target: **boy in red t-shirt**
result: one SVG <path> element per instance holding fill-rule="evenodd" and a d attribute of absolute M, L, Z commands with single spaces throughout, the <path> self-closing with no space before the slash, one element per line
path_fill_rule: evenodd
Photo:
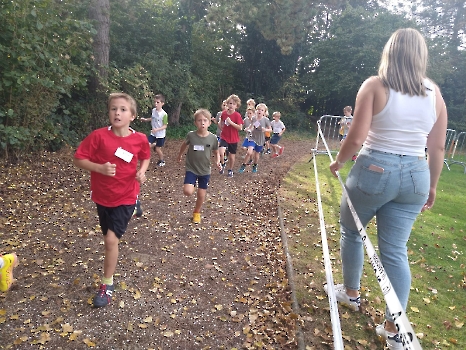
<path fill-rule="evenodd" d="M 239 141 L 239 131 L 242 130 L 243 120 L 240 113 L 235 110 L 240 107 L 241 101 L 238 96 L 233 94 L 226 99 L 227 105 L 227 109 L 222 112 L 220 126 L 221 129 L 219 149 L 220 153 L 220 159 L 223 160 L 225 152 L 228 148 L 228 165 L 229 163 L 228 177 L 233 177 L 233 170 L 237 149 L 237 145 Z M 220 174 L 224 174 L 225 163 L 222 163 L 222 169 L 220 170 Z"/>
<path fill-rule="evenodd" d="M 118 258 L 118 246 L 119 240 L 125 232 L 134 211 L 141 183 L 145 181 L 145 173 L 150 163 L 150 148 L 145 135 L 130 128 L 130 124 L 136 117 L 136 101 L 130 96 L 123 93 L 111 93 L 108 100 L 108 111 L 110 126 L 95 130 L 82 141 L 74 156 L 74 164 L 79 168 L 90 171 L 91 199 L 96 203 L 99 221 L 104 238 L 105 249 L 103 278 L 98 292 L 93 301 L 95 307 L 106 306 L 111 300 L 114 289 L 113 278 Z"/>

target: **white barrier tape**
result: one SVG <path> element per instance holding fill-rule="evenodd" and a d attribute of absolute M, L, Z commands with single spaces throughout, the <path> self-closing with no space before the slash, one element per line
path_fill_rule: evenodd
<path fill-rule="evenodd" d="M 317 167 L 315 154 L 313 154 L 313 159 L 315 174 L 316 188 L 320 223 L 322 246 L 326 276 L 327 286 L 328 287 L 327 292 L 329 301 L 332 329 L 334 344 L 334 349 L 340 350 L 344 349 L 337 303 L 333 280 L 332 269 L 328 247 L 326 231 L 321 200 L 320 187 L 318 179 Z"/>
<path fill-rule="evenodd" d="M 377 254 L 363 226 L 349 197 L 345 186 L 338 171 L 337 173 L 338 178 L 343 190 L 343 195 L 347 198 L 347 202 L 358 230 L 360 234 L 368 256 L 374 270 L 381 289 L 384 295 L 384 299 L 393 318 L 404 349 L 407 350 L 423 350 L 396 294 Z M 318 132 L 321 137 L 331 161 L 333 162 L 333 158 L 321 130 L 319 121 L 318 124 Z"/>

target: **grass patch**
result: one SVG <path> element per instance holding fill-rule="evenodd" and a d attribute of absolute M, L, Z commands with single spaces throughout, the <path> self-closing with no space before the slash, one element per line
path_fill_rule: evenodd
<path fill-rule="evenodd" d="M 413 279 L 407 315 L 420 339 L 423 349 L 466 348 L 466 339 L 464 323 L 466 319 L 465 292 L 466 285 L 465 268 L 465 233 L 466 221 L 463 204 L 465 175 L 461 167 L 452 167 L 450 172 L 445 167 L 439 183 L 436 202 L 432 210 L 420 214 L 414 225 L 408 247 Z M 283 182 L 280 196 L 295 274 L 296 294 L 301 307 L 306 345 L 317 347 L 323 343 L 332 344 L 331 326 L 327 296 L 324 291 L 325 277 L 313 162 L 309 162 L 310 154 L 295 165 Z M 371 266 L 366 257 L 361 291 L 362 303 L 361 312 L 355 313 L 340 307 L 340 317 L 344 343 L 351 348 L 360 347 L 374 349 L 382 347 L 375 334 L 374 326 L 384 320 L 385 304 Z M 338 221 L 341 186 L 328 170 L 329 158 L 325 155 L 317 155 L 317 164 L 322 204 L 335 282 L 341 283 L 341 263 L 339 259 L 339 226 Z M 372 243 L 377 250 L 376 229 L 373 220 L 368 226 L 367 231 Z M 341 172 L 344 179 L 351 166 L 349 162 Z"/>

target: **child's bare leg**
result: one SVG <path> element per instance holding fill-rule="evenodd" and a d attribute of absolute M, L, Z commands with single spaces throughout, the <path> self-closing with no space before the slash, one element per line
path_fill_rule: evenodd
<path fill-rule="evenodd" d="M 164 160 L 163 156 L 163 152 L 161 147 L 155 147 L 155 150 L 159 158 L 159 160 Z"/>
<path fill-rule="evenodd" d="M 104 278 L 112 278 L 113 275 L 116 269 L 117 262 L 118 258 L 119 249 L 118 248 L 119 240 L 113 231 L 109 229 L 104 237 L 105 254 L 104 259 Z"/>
<path fill-rule="evenodd" d="M 228 156 L 229 164 L 229 169 L 232 170 L 235 162 L 235 158 L 236 154 L 232 154 L 231 151 Z"/>
<path fill-rule="evenodd" d="M 254 152 L 254 164 L 258 164 L 260 157 L 260 152 Z"/>
<path fill-rule="evenodd" d="M 226 151 L 225 147 L 219 147 L 219 150 L 220 160 L 223 165 L 223 162 L 225 154 L 225 149 Z"/>
<path fill-rule="evenodd" d="M 254 150 L 253 152 L 253 147 L 248 147 L 246 156 L 244 160 L 244 164 L 247 164 L 249 160 L 252 160 L 253 158 Z"/>
<path fill-rule="evenodd" d="M 197 193 L 197 197 L 194 211 L 195 213 L 199 213 L 201 212 L 201 208 L 205 200 L 206 196 L 206 189 L 204 189 L 198 188 Z"/>

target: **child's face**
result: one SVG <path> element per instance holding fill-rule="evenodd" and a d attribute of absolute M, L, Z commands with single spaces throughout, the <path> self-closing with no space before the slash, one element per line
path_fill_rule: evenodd
<path fill-rule="evenodd" d="M 211 123 L 210 119 L 203 115 L 197 115 L 195 119 L 194 123 L 197 128 L 198 131 L 202 131 L 207 130 Z"/>
<path fill-rule="evenodd" d="M 113 128 L 125 128 L 129 127 L 130 123 L 134 120 L 135 116 L 132 112 L 130 102 L 123 98 L 115 98 L 110 102 L 108 116 L 109 114 L 109 120 Z"/>
<path fill-rule="evenodd" d="M 256 111 L 257 116 L 260 116 L 261 117 L 265 115 L 265 111 L 266 112 L 264 107 L 261 106 L 257 108 Z"/>
<path fill-rule="evenodd" d="M 227 101 L 228 110 L 231 112 L 235 111 L 237 107 L 237 103 L 232 99 L 231 99 Z"/>
<path fill-rule="evenodd" d="M 254 115 L 254 111 L 252 110 L 247 110 L 247 116 L 250 120 Z"/>
<path fill-rule="evenodd" d="M 252 101 L 250 102 L 247 103 L 247 108 L 255 108 L 255 102 Z"/>
<path fill-rule="evenodd" d="M 278 115 L 274 115 L 273 118 L 276 122 L 277 121 L 280 119 L 280 116 Z"/>
<path fill-rule="evenodd" d="M 160 110 L 163 106 L 164 104 L 165 103 L 157 99 L 155 99 L 154 102 L 154 108 L 155 106 L 156 110 Z"/>

